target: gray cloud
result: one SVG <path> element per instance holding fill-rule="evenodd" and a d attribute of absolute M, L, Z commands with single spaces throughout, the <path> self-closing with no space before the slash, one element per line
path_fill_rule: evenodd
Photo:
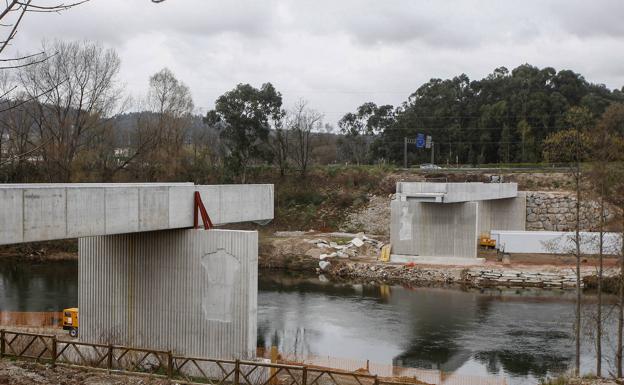
<path fill-rule="evenodd" d="M 434 77 L 449 77 L 465 72 L 472 79 L 483 77 L 499 66 L 511 68 L 523 63 L 572 69 L 581 73 L 590 81 L 620 88 L 624 83 L 624 51 L 621 47 L 624 36 L 624 25 L 619 19 L 624 13 L 624 3 L 620 0 L 530 0 L 519 2 L 488 0 L 376 0 L 268 0 L 246 1 L 169 0 L 157 6 L 146 0 L 93 0 L 88 4 L 60 15 L 33 15 L 25 22 L 15 43 L 22 52 L 35 51 L 43 39 L 97 40 L 117 50 L 122 59 L 122 78 L 131 93 L 139 95 L 145 91 L 149 76 L 167 65 L 192 89 L 196 104 L 208 110 L 219 95 L 241 81 L 258 85 L 271 80 L 284 95 L 286 104 L 293 103 L 300 97 L 307 99 L 333 123 L 361 103 L 372 100 L 379 103 L 399 104 L 422 83 Z"/>

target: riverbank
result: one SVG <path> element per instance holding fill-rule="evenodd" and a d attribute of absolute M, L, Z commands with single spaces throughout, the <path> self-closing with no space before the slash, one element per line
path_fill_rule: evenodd
<path fill-rule="evenodd" d="M 469 287 L 527 287 L 571 289 L 576 287 L 574 259 L 569 257 L 528 255 L 512 256 L 509 260 L 499 261 L 495 253 L 484 251 L 480 255 L 487 260 L 484 264 L 472 266 L 398 264 L 378 261 L 380 248 L 388 241 L 386 237 L 362 234 L 305 232 L 279 232 L 261 237 L 259 257 L 259 267 L 269 269 L 282 269 L 290 271 L 315 272 L 333 280 L 361 283 L 394 284 L 414 286 L 434 286 L 457 285 Z M 590 257 L 582 260 L 581 273 L 584 287 L 594 288 L 596 279 L 596 261 Z M 616 276 L 619 272 L 616 259 L 606 259 L 605 264 L 605 276 L 610 278 L 610 282 L 617 282 Z M 613 290 L 613 285 L 605 285 L 605 291 Z"/>
<path fill-rule="evenodd" d="M 543 382 L 542 385 L 619 385 L 623 382 L 621 380 L 617 380 L 597 378 L 588 377 L 578 378 L 573 378 L 562 377 Z"/>
<path fill-rule="evenodd" d="M 0 246 L 0 259 L 7 260 L 15 260 L 35 262 L 56 261 L 69 261 L 78 259 L 78 250 L 77 239 L 39 242 Z"/>
<path fill-rule="evenodd" d="M 570 289 L 576 287 L 575 259 L 569 256 L 523 255 L 514 255 L 504 261 L 499 261 L 495 252 L 484 250 L 480 251 L 480 256 L 486 259 L 485 264 L 470 266 L 426 265 L 385 263 L 378 260 L 381 247 L 389 241 L 387 235 L 372 235 L 360 233 L 301 231 L 269 232 L 264 229 L 260 237 L 258 264 L 260 268 L 323 274 L 326 278 L 337 281 L 349 281 L 359 283 L 396 284 L 414 286 L 435 286 L 458 285 L 466 287 L 529 287 Z M 49 262 L 74 261 L 78 259 L 76 239 L 0 247 L 0 260 L 38 263 Z M 617 293 L 619 280 L 618 275 L 617 259 L 606 257 L 603 290 L 608 293 Z M 597 289 L 597 259 L 585 256 L 581 266 L 582 285 L 589 289 Z"/>

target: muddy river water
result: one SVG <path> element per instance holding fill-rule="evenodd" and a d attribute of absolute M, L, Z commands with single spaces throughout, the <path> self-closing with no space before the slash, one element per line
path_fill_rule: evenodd
<path fill-rule="evenodd" d="M 536 383 L 542 378 L 570 370 L 573 364 L 573 340 L 574 292 L 557 290 L 521 290 L 509 289 L 463 290 L 455 288 L 408 288 L 399 286 L 338 284 L 316 276 L 304 276 L 261 270 L 259 280 L 258 309 L 258 347 L 277 346 L 282 353 L 300 356 L 329 356 L 334 361 L 378 363 L 382 365 L 418 368 L 470 376 L 503 376 L 509 384 Z M 0 261 L 0 312 L 37 312 L 58 311 L 77 304 L 77 262 L 19 263 Z M 583 371 L 591 372 L 595 355 L 591 338 L 590 320 L 595 312 L 595 296 L 587 293 L 584 309 Z M 612 371 L 616 312 L 613 298 L 609 297 L 603 310 L 605 314 L 604 367 Z"/>

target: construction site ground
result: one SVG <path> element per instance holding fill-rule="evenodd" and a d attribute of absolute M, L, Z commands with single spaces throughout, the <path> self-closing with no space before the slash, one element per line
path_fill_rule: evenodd
<path fill-rule="evenodd" d="M 48 365 L 25 361 L 2 359 L 0 362 L 0 385 L 159 385 L 172 384 L 168 380 L 139 376 L 121 375 L 109 374 L 105 372 L 92 370 L 86 370 L 79 368 L 75 368 L 58 365 L 55 367 Z"/>
<path fill-rule="evenodd" d="M 280 269 L 295 271 L 315 272 L 336 279 L 393 284 L 403 284 L 427 286 L 435 286 L 449 284 L 459 284 L 473 286 L 497 286 L 495 282 L 475 282 L 467 273 L 474 275 L 479 272 L 495 271 L 503 274 L 513 274 L 521 272 L 525 274 L 551 274 L 571 277 L 575 274 L 576 260 L 574 256 L 531 254 L 518 254 L 502 259 L 496 250 L 480 249 L 479 256 L 486 259 L 484 263 L 471 266 L 397 264 L 379 261 L 380 250 L 378 246 L 388 241 L 387 237 L 361 234 L 305 232 L 298 231 L 269 234 L 261 237 L 259 264 L 261 268 Z M 326 245 L 349 245 L 352 239 L 364 237 L 379 242 L 374 245 L 366 242 L 362 247 L 349 246 L 350 254 L 337 257 L 329 257 L 335 249 Z M 584 256 L 581 261 L 581 275 L 587 280 L 596 275 L 598 268 L 598 258 L 594 256 Z M 606 257 L 604 261 L 605 276 L 614 276 L 619 272 L 618 259 L 613 257 Z M 326 268 L 320 268 L 325 261 Z"/>

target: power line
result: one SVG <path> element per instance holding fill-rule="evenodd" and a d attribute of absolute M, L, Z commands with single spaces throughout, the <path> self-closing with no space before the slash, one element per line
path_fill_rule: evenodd
<path fill-rule="evenodd" d="M 450 127 L 446 126 L 442 127 L 433 127 L 429 126 L 417 127 L 401 127 L 389 126 L 388 129 L 407 130 L 418 130 L 422 131 L 431 130 L 445 130 L 458 131 L 464 130 L 468 131 L 491 130 L 503 130 L 507 129 L 512 130 L 517 130 L 517 127 Z M 534 126 L 530 128 L 535 128 Z"/>
<path fill-rule="evenodd" d="M 522 141 L 450 141 L 438 142 L 434 141 L 434 142 L 436 146 L 443 145 L 452 145 L 473 144 L 522 144 Z M 392 141 L 392 143 L 401 143 L 398 141 Z M 407 143 L 410 144 L 414 145 L 414 143 Z"/>

